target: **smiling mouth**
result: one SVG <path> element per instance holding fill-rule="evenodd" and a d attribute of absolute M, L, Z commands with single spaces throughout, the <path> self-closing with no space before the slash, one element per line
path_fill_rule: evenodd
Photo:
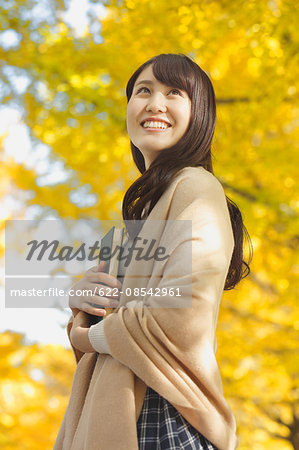
<path fill-rule="evenodd" d="M 171 125 L 163 121 L 151 121 L 146 120 L 141 123 L 141 125 L 144 130 L 157 131 L 164 131 L 171 127 Z"/>

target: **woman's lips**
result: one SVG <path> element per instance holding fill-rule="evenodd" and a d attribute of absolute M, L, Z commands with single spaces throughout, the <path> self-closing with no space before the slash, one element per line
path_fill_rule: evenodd
<path fill-rule="evenodd" d="M 172 125 L 170 125 L 166 128 L 152 127 L 144 127 L 142 123 L 141 125 L 141 127 L 144 131 L 157 132 L 164 132 L 170 129 L 171 127 L 172 129 Z"/>
<path fill-rule="evenodd" d="M 168 131 L 171 127 L 165 128 L 166 129 L 160 128 L 143 128 L 143 127 L 141 128 L 145 131 L 156 132 L 164 132 Z"/>

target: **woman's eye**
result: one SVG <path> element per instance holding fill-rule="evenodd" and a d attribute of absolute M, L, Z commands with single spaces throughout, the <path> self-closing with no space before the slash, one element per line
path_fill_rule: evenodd
<path fill-rule="evenodd" d="M 149 93 L 149 89 L 146 87 L 141 87 L 137 92 L 137 94 L 143 91 L 144 90 L 148 91 Z"/>
<path fill-rule="evenodd" d="M 175 92 L 175 93 L 180 95 L 180 91 L 176 89 L 173 89 L 169 92 L 171 93 Z"/>
<path fill-rule="evenodd" d="M 148 88 L 144 86 L 144 87 L 139 88 L 136 93 L 136 94 L 143 93 L 150 93 L 150 92 L 149 88 Z M 181 92 L 177 89 L 174 88 L 169 91 L 169 94 L 181 95 Z"/>

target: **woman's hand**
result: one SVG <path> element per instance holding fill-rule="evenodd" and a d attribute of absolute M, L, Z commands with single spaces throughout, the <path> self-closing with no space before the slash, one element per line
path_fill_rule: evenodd
<path fill-rule="evenodd" d="M 96 316 L 106 316 L 106 310 L 98 307 L 102 306 L 105 308 L 114 308 L 118 307 L 119 294 L 122 284 L 117 279 L 117 278 L 102 271 L 105 269 L 106 261 L 101 261 L 99 265 L 95 266 L 88 270 L 80 280 L 72 286 L 72 292 L 75 293 L 81 291 L 82 295 L 69 295 L 69 305 L 72 310 L 74 316 L 76 317 L 79 311 L 83 311 Z M 93 306 L 93 304 L 99 306 Z"/>
<path fill-rule="evenodd" d="M 76 315 L 74 319 L 72 327 L 70 333 L 70 339 L 73 346 L 80 351 L 85 353 L 94 352 L 96 351 L 91 345 L 89 339 L 88 333 L 90 324 L 87 314 L 81 311 L 79 311 Z"/>

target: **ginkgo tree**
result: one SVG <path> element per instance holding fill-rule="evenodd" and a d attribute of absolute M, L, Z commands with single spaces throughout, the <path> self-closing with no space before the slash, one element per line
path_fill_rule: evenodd
<path fill-rule="evenodd" d="M 217 123 L 213 147 L 214 172 L 222 183 L 227 195 L 239 205 L 255 249 L 251 275 L 233 291 L 224 293 L 218 324 L 218 359 L 224 382 L 224 390 L 237 419 L 240 449 L 290 449 L 299 447 L 298 362 L 295 357 L 299 320 L 296 310 L 296 293 L 298 269 L 295 252 L 298 241 L 298 200 L 296 186 L 298 138 L 298 12 L 292 0 L 261 2 L 254 0 L 229 2 L 224 0 L 193 2 L 177 0 L 111 0 L 103 3 L 106 13 L 99 18 L 91 8 L 88 29 L 79 37 L 63 19 L 63 2 L 47 1 L 46 15 L 41 18 L 31 13 L 37 5 L 37 0 L 6 1 L 0 13 L 2 29 L 17 32 L 18 44 L 9 48 L 0 48 L 1 55 L 2 104 L 19 108 L 24 124 L 28 127 L 35 161 L 47 161 L 43 164 L 18 163 L 6 155 L 2 144 L 1 195 L 6 196 L 9 189 L 22 198 L 24 207 L 39 206 L 38 217 L 81 218 L 120 219 L 123 194 L 139 174 L 132 161 L 126 127 L 126 109 L 125 86 L 131 74 L 144 61 L 159 53 L 184 53 L 193 58 L 209 75 L 214 85 L 217 101 Z M 17 77 L 26 77 L 28 87 L 21 93 L 16 92 Z M 63 178 L 58 180 L 58 170 L 63 172 Z M 22 217 L 21 209 L 14 217 Z"/>
<path fill-rule="evenodd" d="M 29 450 L 49 449 L 53 447 L 53 443 L 57 435 L 59 424 L 63 417 L 67 404 L 69 392 L 69 384 L 75 368 L 75 363 L 71 350 L 66 350 L 62 347 L 51 345 L 25 345 L 23 335 L 11 332 L 0 333 L 1 362 L 0 391 L 1 402 L 0 409 L 0 444 L 1 448 L 9 450 L 17 448 Z"/>

